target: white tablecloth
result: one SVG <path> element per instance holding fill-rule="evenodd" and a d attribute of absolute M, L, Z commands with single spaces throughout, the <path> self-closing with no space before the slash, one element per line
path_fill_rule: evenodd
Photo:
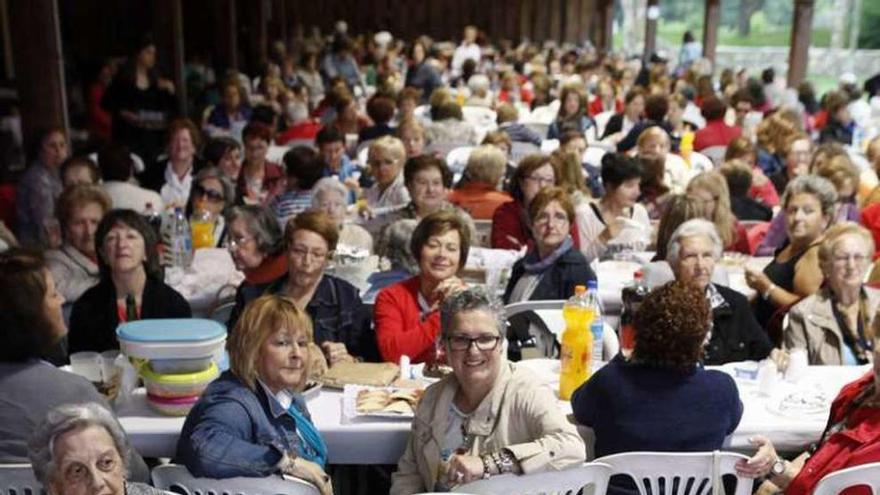
<path fill-rule="evenodd" d="M 166 283 L 175 289 L 188 301 L 195 317 L 207 317 L 215 306 L 222 289 L 234 296 L 235 289 L 244 279 L 243 273 L 237 270 L 228 250 L 223 248 L 204 248 L 195 250 L 192 265 L 181 273 L 179 269 L 170 268 L 166 269 Z"/>
<path fill-rule="evenodd" d="M 806 418 L 788 417 L 771 412 L 770 405 L 786 393 L 796 388 L 821 390 L 828 399 L 828 407 L 842 385 L 856 379 L 870 369 L 870 365 L 862 367 L 810 366 L 804 378 L 796 386 L 785 384 L 771 398 L 759 396 L 754 381 L 736 379 L 744 406 L 744 414 L 738 428 L 728 440 L 727 448 L 749 452 L 754 451 L 747 438 L 759 433 L 768 436 L 780 451 L 799 451 L 818 439 L 825 426 L 828 410 Z M 323 388 L 318 395 L 308 400 L 308 407 L 315 423 L 328 447 L 330 464 L 395 464 L 404 450 L 410 429 L 410 422 L 406 420 L 376 420 L 360 418 L 345 424 L 342 418 L 342 392 Z M 134 447 L 141 455 L 149 457 L 173 457 L 184 418 L 162 417 L 148 408 L 142 388 L 129 403 L 118 411 L 119 418 Z M 536 376 L 554 390 L 558 381 L 558 360 L 530 360 L 521 362 L 535 371 Z M 746 368 L 750 363 L 735 363 L 716 368 L 733 375 L 735 367 Z M 560 401 L 559 406 L 566 414 L 571 413 L 571 403 Z"/>

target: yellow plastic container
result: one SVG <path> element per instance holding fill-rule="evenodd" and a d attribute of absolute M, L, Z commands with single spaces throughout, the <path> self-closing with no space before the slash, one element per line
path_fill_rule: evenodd
<path fill-rule="evenodd" d="M 566 323 L 566 328 L 562 335 L 560 359 L 561 359 L 559 394 L 560 399 L 569 401 L 574 391 L 589 378 L 591 371 L 591 362 L 593 339 L 590 327 L 595 316 L 593 311 L 581 305 L 573 304 L 574 298 L 583 298 L 587 288 L 579 285 L 575 289 L 575 296 L 566 303 L 563 309 L 563 317 Z"/>

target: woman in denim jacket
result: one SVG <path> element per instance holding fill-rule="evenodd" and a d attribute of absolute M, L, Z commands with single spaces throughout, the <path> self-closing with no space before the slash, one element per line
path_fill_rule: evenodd
<path fill-rule="evenodd" d="M 185 465 L 194 476 L 211 478 L 248 477 L 265 477 L 276 474 L 284 474 L 303 479 L 315 485 L 323 495 L 332 494 L 332 486 L 324 468 L 327 458 L 327 448 L 311 420 L 303 398 L 300 393 L 306 382 L 311 361 L 309 348 L 313 340 L 311 320 L 290 299 L 269 295 L 254 300 L 245 309 L 229 341 L 230 368 L 209 386 L 187 417 L 177 447 L 176 461 Z"/>

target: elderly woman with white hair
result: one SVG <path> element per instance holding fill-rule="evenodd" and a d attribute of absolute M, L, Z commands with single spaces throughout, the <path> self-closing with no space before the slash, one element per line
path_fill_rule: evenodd
<path fill-rule="evenodd" d="M 875 248 L 874 240 L 866 229 L 852 222 L 845 222 L 833 226 L 826 231 L 824 239 L 819 247 L 819 262 L 826 284 L 816 293 L 800 301 L 790 310 L 788 327 L 783 330 L 784 346 L 788 349 L 806 349 L 810 365 L 861 365 L 870 362 L 874 333 L 874 322 L 880 301 L 880 290 L 863 284 L 866 271 L 870 268 Z"/>
<path fill-rule="evenodd" d="M 448 196 L 451 203 L 465 210 L 475 219 L 490 220 L 499 205 L 512 201 L 512 196 L 498 189 L 504 176 L 507 164 L 507 157 L 498 147 L 490 145 L 483 145 L 474 149 L 469 156 L 462 181 Z"/>
<path fill-rule="evenodd" d="M 85 495 L 90 494 L 113 495 L 157 495 L 169 493 L 142 483 L 128 481 L 130 460 L 133 451 L 121 426 L 112 413 L 98 403 L 61 405 L 49 411 L 45 419 L 35 430 L 28 444 L 28 454 L 36 477 L 50 495 Z"/>
<path fill-rule="evenodd" d="M 400 139 L 389 136 L 384 136 L 372 142 L 369 148 L 367 162 L 371 173 L 375 181 L 374 185 L 365 191 L 367 206 L 375 211 L 391 210 L 403 207 L 410 202 L 410 195 L 404 183 L 403 168 L 406 157 L 405 147 Z"/>
<path fill-rule="evenodd" d="M 705 291 L 707 301 L 710 306 L 712 317 L 712 325 L 704 347 L 704 364 L 715 365 L 736 361 L 764 359 L 770 355 L 775 358 L 779 353 L 772 354 L 773 346 L 766 333 L 757 322 L 745 296 L 731 288 L 711 282 L 715 265 L 721 256 L 723 243 L 714 225 L 706 219 L 693 219 L 685 222 L 676 229 L 668 242 L 666 258 L 672 269 L 676 279 Z"/>
<path fill-rule="evenodd" d="M 347 208 L 348 189 L 336 177 L 325 177 L 317 182 L 312 189 L 312 199 L 311 210 L 322 211 L 328 214 L 332 220 L 336 223 L 339 230 L 339 239 L 337 245 L 337 251 L 341 245 L 373 252 L 373 238 L 366 229 L 348 221 Z"/>
<path fill-rule="evenodd" d="M 420 266 L 413 256 L 409 248 L 409 244 L 417 225 L 419 221 L 412 219 L 400 219 L 389 225 L 379 243 L 377 247 L 376 254 L 380 256 L 380 264 L 387 263 L 385 269 L 371 274 L 367 279 L 369 286 L 363 297 L 363 301 L 368 304 L 374 302 L 379 291 L 388 286 L 395 284 L 418 274 Z"/>
<path fill-rule="evenodd" d="M 471 94 L 466 101 L 466 106 L 473 106 L 491 108 L 494 106 L 494 97 L 490 89 L 491 82 L 487 76 L 483 74 L 474 74 L 468 79 L 467 84 Z"/>
<path fill-rule="evenodd" d="M 453 372 L 427 389 L 417 409 L 405 451 L 392 478 L 391 495 L 399 495 L 430 491 L 442 491 L 477 480 L 508 473 L 525 474 L 562 469 L 582 463 L 585 458 L 585 447 L 575 428 L 557 406 L 552 392 L 537 381 L 534 374 L 507 361 L 505 357 L 505 317 L 503 305 L 482 288 L 474 287 L 457 292 L 446 299 L 441 308 L 441 332 L 439 336 Z"/>

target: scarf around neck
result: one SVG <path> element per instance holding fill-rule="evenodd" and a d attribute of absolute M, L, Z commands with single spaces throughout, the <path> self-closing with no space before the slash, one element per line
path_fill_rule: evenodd
<path fill-rule="evenodd" d="M 570 236 L 567 236 L 558 248 L 557 248 L 544 259 L 539 259 L 538 249 L 536 249 L 527 255 L 524 260 L 523 266 L 526 272 L 532 274 L 541 274 L 556 263 L 556 261 L 573 247 L 573 242 Z"/>

